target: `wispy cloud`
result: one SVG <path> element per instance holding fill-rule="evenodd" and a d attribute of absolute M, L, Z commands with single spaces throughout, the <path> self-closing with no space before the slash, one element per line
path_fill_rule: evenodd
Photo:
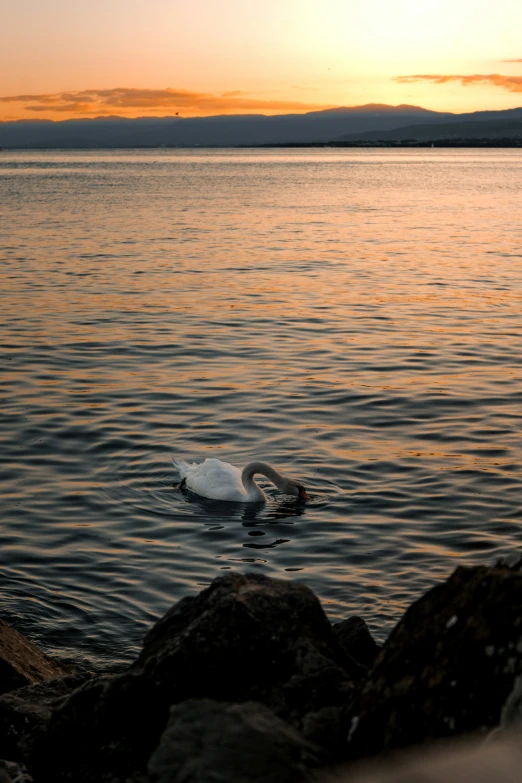
<path fill-rule="evenodd" d="M 510 63 L 522 63 L 522 58 L 516 58 L 514 59 L 506 59 L 501 62 Z"/>
<path fill-rule="evenodd" d="M 300 112 L 327 108 L 331 107 L 299 101 L 275 100 L 255 97 L 241 91 L 231 91 L 217 94 L 168 88 L 162 89 L 113 88 L 62 92 L 46 94 L 27 94 L 0 97 L 0 103 L 16 103 L 22 106 L 24 110 L 36 113 L 57 113 L 75 116 L 104 116 L 116 114 L 123 116 L 136 116 L 141 113 L 145 114 L 172 113 L 180 112 L 185 116 L 191 116 L 221 113 L 280 112 L 291 111 Z"/>
<path fill-rule="evenodd" d="M 514 93 L 522 93 L 522 76 L 516 76 L 497 74 L 482 74 L 460 75 L 434 74 L 414 74 L 416 75 L 400 76 L 394 77 L 394 81 L 405 84 L 417 82 L 426 81 L 438 84 L 444 84 L 452 82 L 459 82 L 462 86 L 483 85 L 487 85 L 501 88 Z"/>

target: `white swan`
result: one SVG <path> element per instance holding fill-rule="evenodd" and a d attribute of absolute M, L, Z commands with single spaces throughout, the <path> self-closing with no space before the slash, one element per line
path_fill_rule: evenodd
<path fill-rule="evenodd" d="M 246 465 L 242 470 L 226 462 L 213 458 L 207 458 L 201 464 L 194 463 L 190 464 L 182 460 L 172 460 L 179 473 L 181 480 L 181 486 L 186 486 L 196 493 L 204 497 L 226 501 L 245 502 L 266 502 L 266 497 L 263 491 L 252 479 L 255 474 L 263 474 L 285 494 L 297 496 L 303 500 L 310 499 L 304 487 L 300 482 L 280 474 L 272 467 L 266 463 L 260 462 L 252 462 Z"/>

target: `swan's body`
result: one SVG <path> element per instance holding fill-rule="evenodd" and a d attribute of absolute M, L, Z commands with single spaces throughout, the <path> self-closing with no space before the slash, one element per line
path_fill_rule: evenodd
<path fill-rule="evenodd" d="M 195 463 L 189 464 L 182 460 L 173 459 L 173 463 L 179 472 L 181 483 L 196 493 L 204 497 L 220 500 L 238 502 L 266 502 L 266 497 L 262 489 L 254 482 L 253 477 L 256 473 L 264 475 L 284 493 L 294 495 L 304 500 L 308 498 L 305 488 L 301 483 L 282 475 L 265 462 L 251 462 L 242 470 L 226 462 L 213 458 L 208 458 L 199 464 Z"/>

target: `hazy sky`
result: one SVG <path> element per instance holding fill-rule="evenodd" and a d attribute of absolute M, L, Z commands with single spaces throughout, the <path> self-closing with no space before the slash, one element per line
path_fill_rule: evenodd
<path fill-rule="evenodd" d="M 522 0 L 15 0 L 0 0 L 0 119 L 33 118 L 65 119 L 70 117 L 108 115 L 134 116 L 179 114 L 185 116 L 224 113 L 277 113 L 373 103 L 410 103 L 437 110 L 466 111 L 522 106 Z"/>

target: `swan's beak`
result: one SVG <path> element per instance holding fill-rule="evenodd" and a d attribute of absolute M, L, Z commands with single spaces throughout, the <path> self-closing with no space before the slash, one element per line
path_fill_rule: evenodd
<path fill-rule="evenodd" d="M 309 500 L 310 498 L 310 496 L 309 496 L 304 488 L 299 488 L 299 493 L 298 495 L 299 499 L 304 500 Z"/>

